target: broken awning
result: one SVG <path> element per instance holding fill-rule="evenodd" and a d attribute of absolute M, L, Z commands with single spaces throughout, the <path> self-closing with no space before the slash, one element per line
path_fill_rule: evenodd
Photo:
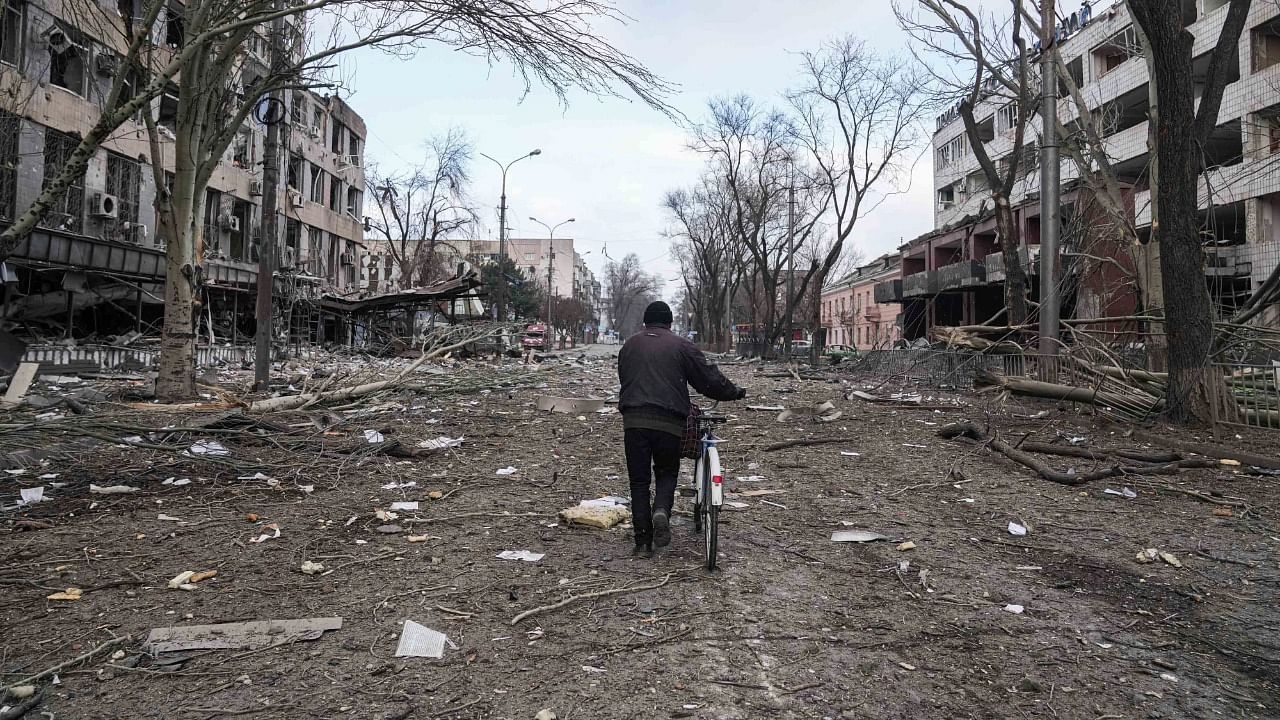
<path fill-rule="evenodd" d="M 430 286 L 358 299 L 352 299 L 334 295 L 324 295 L 321 299 L 321 305 L 324 309 L 335 312 L 352 314 L 378 309 L 410 305 L 432 301 L 455 299 L 466 295 L 482 284 L 474 272 L 463 276 L 449 279 Z"/>

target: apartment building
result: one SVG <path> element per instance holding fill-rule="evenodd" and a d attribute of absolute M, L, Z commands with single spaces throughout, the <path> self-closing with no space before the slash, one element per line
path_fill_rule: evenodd
<path fill-rule="evenodd" d="M 162 312 L 166 242 L 155 220 L 156 176 L 148 135 L 140 114 L 113 134 L 90 160 L 87 170 L 43 222 L 3 264 L 5 317 L 79 337 L 157 328 Z M 80 27 L 65 5 L 49 0 L 0 0 L 0 80 L 6 87 L 30 89 L 28 93 L 0 93 L 0 228 L 28 208 L 95 122 L 120 63 L 107 27 Z M 343 100 L 301 90 L 287 92 L 279 210 L 279 316 L 314 330 L 325 327 L 311 302 L 327 294 L 347 294 L 359 290 L 362 235 L 364 121 Z M 201 337 L 237 341 L 252 332 L 258 253 L 262 240 L 264 126 L 251 118 L 240 130 L 204 189 Z M 179 87 L 174 85 L 148 108 L 160 130 L 161 178 L 171 181 Z M 183 31 L 180 13 L 162 13 L 153 31 L 157 44 L 180 45 Z M 267 36 L 259 33 L 247 43 L 248 57 L 239 81 L 266 70 Z M 133 0 L 106 4 L 128 22 L 135 21 Z M 289 19 L 296 52 L 301 48 L 300 18 Z"/>
<path fill-rule="evenodd" d="M 1255 2 L 1240 40 L 1217 126 L 1205 148 L 1206 168 L 1200 179 L 1199 213 L 1207 258 L 1206 279 L 1220 312 L 1227 313 L 1259 286 L 1280 260 L 1280 3 Z M 1004 264 L 988 191 L 956 107 L 938 116 L 933 140 L 935 229 L 902 246 L 902 283 L 883 282 L 875 288 L 875 301 L 902 303 L 905 337 L 922 337 L 930 326 L 981 323 L 997 317 L 1003 307 Z M 1058 49 L 1092 116 L 1099 121 L 1108 155 L 1120 182 L 1142 242 L 1150 239 L 1151 213 L 1147 109 L 1150 78 L 1136 30 L 1123 2 L 1105 3 L 1085 3 L 1059 27 Z M 1023 173 L 1011 196 L 1023 242 L 1018 249 L 1035 300 L 1040 262 L 1054 261 L 1067 279 L 1063 305 L 1064 317 L 1111 317 L 1132 314 L 1141 304 L 1131 276 L 1142 273 L 1147 254 L 1145 246 L 1119 247 L 1094 233 L 1100 222 L 1097 202 L 1072 161 L 1062 162 L 1062 251 L 1057 258 L 1040 258 L 1038 244 L 1040 229 L 1038 148 L 1040 119 L 1030 122 L 1021 167 Z M 1226 17 L 1228 0 L 1172 0 L 1170 10 L 1182 13 L 1194 38 L 1193 67 L 1203 74 Z M 990 156 L 1005 167 L 1012 155 L 1016 107 L 989 94 L 974 110 L 982 140 Z M 1058 113 L 1068 130 L 1079 129 L 1076 107 L 1060 82 Z"/>
<path fill-rule="evenodd" d="M 875 286 L 882 283 L 901 283 L 901 256 L 897 253 L 889 253 L 857 267 L 841 279 L 827 286 L 821 294 L 820 320 L 825 332 L 826 344 L 853 346 L 860 350 L 884 348 L 901 338 L 901 324 L 898 319 L 902 309 L 901 304 L 890 302 L 880 303 L 875 300 Z"/>
<path fill-rule="evenodd" d="M 556 297 L 589 300 L 595 292 L 596 282 L 593 274 L 586 265 L 584 259 L 585 253 L 577 253 L 574 238 L 537 239 L 525 238 L 509 238 L 506 244 L 507 256 L 524 274 L 546 288 L 550 277 L 550 290 Z M 458 246 L 472 262 L 496 262 L 499 256 L 499 244 L 497 240 L 473 240 L 459 243 Z"/>

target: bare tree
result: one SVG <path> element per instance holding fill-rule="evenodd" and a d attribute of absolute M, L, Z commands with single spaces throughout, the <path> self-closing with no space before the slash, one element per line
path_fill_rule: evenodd
<path fill-rule="evenodd" d="M 608 298 L 607 310 L 611 327 L 621 335 L 629 334 L 641 328 L 644 309 L 649 303 L 658 299 L 663 284 L 661 278 L 644 271 L 636 254 L 627 254 L 621 261 L 607 263 L 605 267 L 604 293 Z"/>
<path fill-rule="evenodd" d="M 735 242 L 731 220 L 731 211 L 721 178 L 704 172 L 699 185 L 689 190 L 681 189 L 668 193 L 663 204 L 675 223 L 676 229 L 670 234 L 674 241 L 673 250 L 681 266 L 684 285 L 684 301 L 699 338 L 717 351 L 727 350 L 729 342 L 728 325 L 730 305 L 743 276 L 747 251 L 742 244 Z"/>
<path fill-rule="evenodd" d="M 1150 0 L 1128 0 L 1135 22 L 1142 28 L 1151 56 L 1152 82 L 1159 105 L 1155 159 L 1160 176 L 1154 200 L 1160 223 L 1153 230 L 1159 244 L 1169 350 L 1169 381 L 1165 408 L 1170 418 L 1183 423 L 1209 417 L 1214 382 L 1210 357 L 1213 340 L 1213 312 L 1203 274 L 1204 259 L 1197 219 L 1199 174 L 1204 168 L 1204 147 L 1216 125 L 1230 69 L 1252 0 L 1232 0 L 1202 80 L 1198 80 L 1192 69 L 1193 35 L 1184 27 L 1182 13 L 1170 12 L 1167 3 Z"/>
<path fill-rule="evenodd" d="M 447 242 L 464 234 L 477 222 L 477 214 L 468 196 L 469 175 L 472 147 L 464 132 L 456 128 L 428 140 L 426 157 L 423 163 L 405 172 L 394 174 L 383 174 L 373 165 L 366 174 L 366 186 L 372 194 L 372 201 L 377 217 L 366 222 L 366 227 L 381 239 L 404 286 L 427 285 L 451 274 L 452 269 L 444 267 L 446 258 L 458 256 L 457 249 Z"/>
<path fill-rule="evenodd" d="M 816 182 L 830 198 L 830 207 L 834 218 L 833 239 L 824 258 L 820 259 L 813 281 L 821 288 L 840 258 L 859 219 L 876 208 L 888 196 L 903 191 L 901 183 L 909 177 L 923 133 L 920 122 L 929 104 L 922 77 L 916 68 L 900 58 L 878 58 L 863 42 L 849 35 L 826 43 L 819 50 L 802 53 L 802 84 L 788 95 L 797 117 L 797 137 L 817 166 Z M 820 321 L 816 304 L 811 313 L 811 322 L 816 326 Z M 815 363 L 822 350 L 817 342 L 812 349 Z"/>

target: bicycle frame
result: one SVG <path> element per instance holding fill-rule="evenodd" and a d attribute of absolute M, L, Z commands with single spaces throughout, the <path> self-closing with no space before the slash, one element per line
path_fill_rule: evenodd
<path fill-rule="evenodd" d="M 723 503 L 723 495 L 722 474 L 717 445 L 724 440 L 715 437 L 710 427 L 703 430 L 700 441 L 701 449 L 694 476 L 695 502 L 698 507 L 708 501 L 711 506 L 720 507 Z M 710 477 L 710 498 L 703 498 L 704 478 L 708 472 Z"/>

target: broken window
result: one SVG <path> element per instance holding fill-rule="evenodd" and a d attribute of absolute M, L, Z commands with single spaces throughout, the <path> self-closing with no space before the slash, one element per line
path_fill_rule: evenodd
<path fill-rule="evenodd" d="M 342 203 L 343 197 L 341 180 L 335 176 L 330 176 L 329 201 L 328 208 L 334 212 L 339 213 L 343 211 Z"/>
<path fill-rule="evenodd" d="M 250 211 L 250 205 L 248 201 L 237 198 L 232 201 L 231 217 L 235 222 L 225 224 L 228 235 L 228 254 L 231 260 L 248 261 L 250 257 L 249 244 L 246 240 L 248 236 Z"/>
<path fill-rule="evenodd" d="M 318 139 L 322 137 L 324 126 L 324 113 L 320 105 L 313 106 L 312 117 L 312 132 L 313 138 Z"/>
<path fill-rule="evenodd" d="M 0 0 L 0 62 L 18 66 L 22 60 L 23 46 L 24 5 L 21 0 Z"/>
<path fill-rule="evenodd" d="M 234 142 L 233 163 L 235 166 L 243 169 L 251 167 L 254 161 L 253 150 L 253 140 L 251 132 L 247 129 L 243 129 L 238 132 Z"/>
<path fill-rule="evenodd" d="M 203 221 L 203 238 L 206 255 L 218 255 L 221 248 L 221 233 L 218 220 L 222 213 L 222 193 L 212 188 L 206 188 Z"/>
<path fill-rule="evenodd" d="M 298 191 L 301 186 L 301 178 L 304 171 L 304 161 L 299 155 L 291 153 L 288 157 L 286 175 L 286 183 L 288 187 Z"/>
<path fill-rule="evenodd" d="M 992 141 L 995 137 L 995 117 L 994 115 L 976 123 L 978 138 L 984 143 Z"/>
<path fill-rule="evenodd" d="M 1252 30 L 1253 72 L 1260 71 L 1280 63 L 1280 17 L 1259 25 Z"/>
<path fill-rule="evenodd" d="M 353 186 L 347 188 L 347 200 L 346 211 L 349 215 L 357 217 L 362 213 L 362 194 L 357 188 Z"/>
<path fill-rule="evenodd" d="M 72 179 L 64 194 L 53 202 L 49 212 L 41 223 L 43 227 L 72 232 L 80 232 L 83 223 L 85 173 L 82 169 L 78 176 Z M 72 155 L 80 144 L 79 138 L 46 127 L 44 136 L 43 167 L 43 188 L 47 188 L 69 163 Z"/>
<path fill-rule="evenodd" d="M 185 43 L 185 25 L 184 10 L 182 6 L 172 2 L 165 10 L 165 44 L 174 48 L 181 48 Z"/>
<path fill-rule="evenodd" d="M 287 268 L 293 267 L 298 261 L 300 246 L 302 225 L 297 219 L 287 218 L 285 230 L 285 247 L 281 257 L 283 266 Z"/>
<path fill-rule="evenodd" d="M 126 157 L 112 153 L 107 153 L 107 160 L 105 192 L 116 197 L 117 220 L 122 223 L 137 223 L 139 218 L 139 196 L 141 167 L 139 163 Z"/>
<path fill-rule="evenodd" d="M 302 125 L 305 115 L 305 102 L 303 94 L 297 91 L 293 91 L 291 98 L 291 111 L 290 120 L 295 125 Z"/>
<path fill-rule="evenodd" d="M 968 148 L 967 142 L 964 135 L 960 135 L 948 141 L 937 150 L 937 169 L 943 169 L 957 162 L 967 154 Z"/>
<path fill-rule="evenodd" d="M 336 120 L 332 123 L 331 142 L 331 151 L 337 154 L 341 154 L 344 146 L 343 139 L 343 130 L 345 129 L 342 123 Z"/>
<path fill-rule="evenodd" d="M 1018 121 L 1018 107 L 1016 102 L 1012 102 L 1000 108 L 996 113 L 997 121 L 997 130 L 1002 132 L 1015 129 Z"/>
<path fill-rule="evenodd" d="M 1067 73 L 1076 88 L 1080 88 L 1084 86 L 1083 65 L 1083 57 L 1078 57 L 1067 63 Z M 1067 97 L 1071 94 L 1065 79 L 1059 78 L 1058 87 L 1060 96 Z"/>
<path fill-rule="evenodd" d="M 309 228 L 307 255 L 310 269 L 313 275 L 323 277 L 326 273 L 326 255 L 323 231 L 317 228 Z"/>
<path fill-rule="evenodd" d="M 343 259 L 343 278 L 345 286 L 351 286 L 355 284 L 355 274 L 356 268 L 355 264 L 356 252 L 356 244 L 349 240 L 345 242 L 345 256 Z"/>
<path fill-rule="evenodd" d="M 361 149 L 361 138 L 354 133 L 349 131 L 348 153 L 351 157 L 351 164 L 358 166 Z"/>
<path fill-rule="evenodd" d="M 178 95 L 179 91 L 176 85 L 170 84 L 166 88 L 160 100 L 157 124 L 169 130 L 171 135 L 176 130 L 179 99 Z"/>
<path fill-rule="evenodd" d="M 1120 66 L 1130 59 L 1142 56 L 1142 49 L 1135 26 L 1131 25 L 1112 36 L 1095 48 L 1092 52 L 1097 77 L 1102 77 Z"/>
<path fill-rule="evenodd" d="M 313 202 L 320 203 L 324 203 L 324 171 L 318 166 L 314 164 L 310 164 L 310 188 L 309 199 Z"/>
<path fill-rule="evenodd" d="M 18 158 L 18 137 L 21 120 L 17 115 L 0 110 L 0 219 L 13 220 L 16 210 L 16 193 Z"/>
<path fill-rule="evenodd" d="M 938 203 L 942 209 L 948 209 L 955 203 L 955 190 L 953 185 L 949 185 L 938 190 L 937 195 Z"/>
<path fill-rule="evenodd" d="M 77 95 L 85 96 L 86 92 L 86 64 L 88 52 L 75 35 L 60 28 L 55 28 L 47 34 L 50 58 L 49 69 L 51 84 L 65 89 Z"/>

